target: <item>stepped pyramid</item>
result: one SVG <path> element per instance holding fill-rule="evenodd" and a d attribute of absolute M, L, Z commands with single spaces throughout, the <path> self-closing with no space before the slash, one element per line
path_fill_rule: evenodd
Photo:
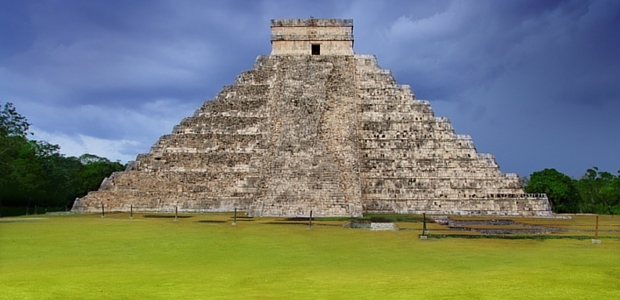
<path fill-rule="evenodd" d="M 279 19 L 271 21 L 272 55 L 258 57 L 252 69 L 239 75 L 232 86 L 227 86 L 211 101 L 207 101 L 191 117 L 183 119 L 171 134 L 162 136 L 147 154 L 140 154 L 124 172 L 115 173 L 105 179 L 100 188 L 75 202 L 73 211 L 94 212 L 104 207 L 109 211 L 129 211 L 130 206 L 139 211 L 164 212 L 174 211 L 203 212 L 246 210 L 250 216 L 308 216 L 312 210 L 315 216 L 359 216 L 365 213 L 432 213 L 441 214 L 550 216 L 550 207 L 546 196 L 525 194 L 517 174 L 502 174 L 492 155 L 477 153 L 470 136 L 456 134 L 448 119 L 435 117 L 429 102 L 416 99 L 409 86 L 397 84 L 390 71 L 379 68 L 375 56 L 355 54 L 353 50 L 353 21 L 340 19 Z"/>

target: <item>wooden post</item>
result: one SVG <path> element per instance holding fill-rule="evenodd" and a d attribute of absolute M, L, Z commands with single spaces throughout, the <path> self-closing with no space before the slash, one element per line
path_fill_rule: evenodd
<path fill-rule="evenodd" d="M 595 233 L 595 239 L 597 240 L 599 239 L 598 236 L 599 219 L 599 218 L 598 214 L 597 216 L 596 214 L 596 218 Z"/>
<path fill-rule="evenodd" d="M 426 223 L 426 220 L 425 213 L 423 213 L 423 234 L 421 235 L 426 236 L 428 233 L 427 227 Z"/>
<path fill-rule="evenodd" d="M 178 221 L 177 217 L 178 219 L 178 206 L 175 206 L 175 217 L 174 222 L 177 222 Z"/>
<path fill-rule="evenodd" d="M 309 222 L 309 228 L 308 228 L 309 230 L 312 229 L 312 215 L 313 213 L 311 209 L 310 213 Z"/>
<path fill-rule="evenodd" d="M 133 219 L 133 205 L 130 205 L 130 219 Z"/>
<path fill-rule="evenodd" d="M 234 211 L 234 219 L 232 225 L 235 226 L 236 226 L 237 209 L 235 206 Z"/>
<path fill-rule="evenodd" d="M 101 217 L 104 218 L 105 214 L 104 205 L 102 202 L 101 207 L 102 213 Z"/>

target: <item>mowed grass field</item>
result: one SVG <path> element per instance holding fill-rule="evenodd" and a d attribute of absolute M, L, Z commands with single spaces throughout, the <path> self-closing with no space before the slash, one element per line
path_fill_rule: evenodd
<path fill-rule="evenodd" d="M 592 244 L 591 240 L 565 239 L 534 240 L 478 239 L 452 238 L 419 240 L 422 223 L 406 223 L 398 226 L 409 230 L 386 232 L 341 228 L 345 221 L 317 221 L 311 230 L 302 223 L 268 224 L 282 219 L 239 219 L 236 226 L 231 225 L 231 214 L 185 215 L 176 222 L 170 217 L 137 215 L 131 220 L 127 214 L 108 214 L 103 218 L 93 214 L 52 216 L 44 215 L 0 219 L 0 299 L 441 299 L 620 299 L 620 239 L 616 236 L 603 238 L 601 244 Z M 572 220 L 539 219 L 541 223 L 568 226 L 593 226 L 593 215 Z M 601 216 L 601 223 L 605 228 L 620 229 L 620 217 Z M 431 231 L 440 229 L 437 224 L 430 224 Z"/>

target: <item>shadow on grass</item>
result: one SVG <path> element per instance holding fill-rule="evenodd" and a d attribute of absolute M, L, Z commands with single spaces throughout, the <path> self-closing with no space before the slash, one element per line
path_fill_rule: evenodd
<path fill-rule="evenodd" d="M 477 235 L 439 234 L 428 234 L 427 237 L 436 239 L 449 238 L 477 239 L 496 239 L 519 240 L 548 240 L 565 239 L 569 239 L 584 240 L 593 239 L 593 236 L 575 236 L 543 235 L 501 235 L 491 234 Z M 605 236 L 600 236 L 599 239 L 617 239 L 617 237 Z"/>
<path fill-rule="evenodd" d="M 39 221 L 43 220 L 47 220 L 47 218 L 38 218 L 35 217 L 31 218 L 0 218 L 0 223 L 9 223 L 28 222 Z"/>
<path fill-rule="evenodd" d="M 397 222 L 404 223 L 422 223 L 424 219 L 422 215 L 414 215 L 392 214 L 368 214 L 362 217 L 316 217 L 312 220 L 321 221 L 353 221 L 351 220 L 363 221 L 363 220 L 375 223 L 393 223 Z M 291 221 L 307 221 L 309 217 L 291 217 L 284 220 Z M 426 222 L 429 223 L 435 222 L 428 217 L 427 216 Z"/>
<path fill-rule="evenodd" d="M 200 220 L 197 222 L 204 223 L 226 223 L 226 221 L 218 220 Z"/>
<path fill-rule="evenodd" d="M 175 216 L 173 215 L 145 215 L 142 217 L 147 218 L 175 218 Z M 190 218 L 193 216 L 177 216 L 177 218 L 181 219 L 186 218 Z"/>

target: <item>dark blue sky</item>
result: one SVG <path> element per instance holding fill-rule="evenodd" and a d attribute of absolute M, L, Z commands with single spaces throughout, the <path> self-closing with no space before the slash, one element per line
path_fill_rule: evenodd
<path fill-rule="evenodd" d="M 58 144 L 66 155 L 79 155 L 86 152 L 124 161 L 135 159 L 137 154 L 147 152 L 160 135 L 170 133 L 173 127 L 235 78 L 240 72 L 251 68 L 256 56 L 270 53 L 270 18 L 354 18 L 355 51 L 359 54 L 375 54 L 383 68 L 392 70 L 398 83 L 411 85 L 418 99 L 430 100 L 437 116 L 449 117 L 458 133 L 471 135 L 479 152 L 493 153 L 502 170 L 526 175 L 545 168 L 553 168 L 577 178 L 592 166 L 615 173 L 620 167 L 620 70 L 620 1 L 317 1 L 77 1 L 22 1 L 0 0 L 0 102 L 12 102 L 33 125 L 34 138 Z"/>

